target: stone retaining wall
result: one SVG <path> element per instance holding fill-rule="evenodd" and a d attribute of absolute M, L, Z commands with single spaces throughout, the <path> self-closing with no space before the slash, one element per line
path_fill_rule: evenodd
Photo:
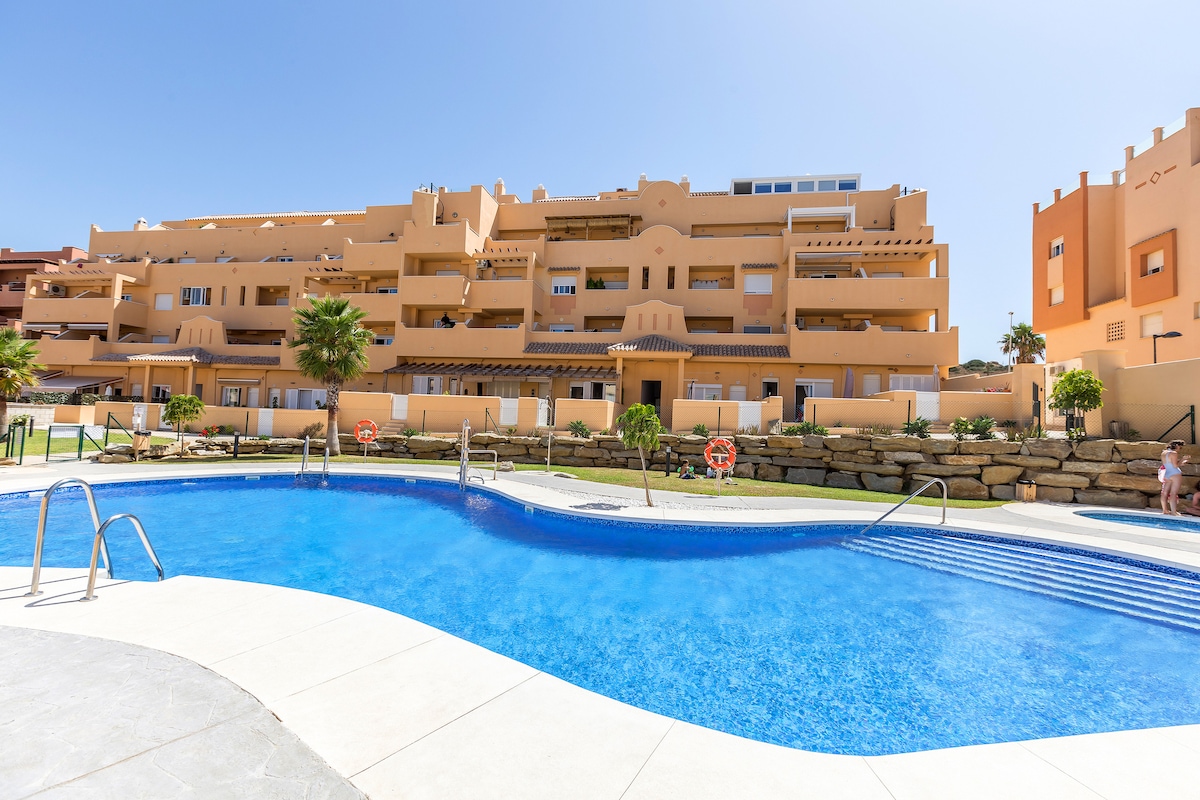
<path fill-rule="evenodd" d="M 1016 482 L 1027 479 L 1037 484 L 1037 499 L 1138 508 L 1154 504 L 1161 488 L 1156 476 L 1163 443 L 1096 440 L 1077 443 L 1056 439 L 962 441 L 891 436 L 735 436 L 737 455 L 734 476 L 761 480 L 898 493 L 913 491 L 932 476 L 946 480 L 952 499 L 1014 499 Z M 626 450 L 616 436 L 596 436 L 589 439 L 554 437 L 552 465 L 641 469 L 637 450 Z M 456 440 L 426 436 L 384 436 L 369 447 L 371 458 L 458 460 L 459 448 Z M 546 437 L 501 436 L 482 432 L 471 437 L 472 449 L 495 450 L 503 462 L 546 463 Z M 671 447 L 673 468 L 684 456 L 702 471 L 705 437 L 663 435 L 660 443 Z M 301 454 L 304 442 L 299 439 L 241 440 L 240 453 Z M 188 446 L 190 457 L 226 456 L 232 449 L 232 440 L 200 440 Z M 1200 478 L 1200 464 L 1184 464 L 1184 492 L 1194 491 Z M 178 458 L 178 445 L 154 445 L 149 458 Z M 362 445 L 349 435 L 341 436 L 343 456 L 361 453 Z M 665 450 L 648 455 L 647 462 L 661 470 L 666 464 Z M 309 453 L 318 460 L 324 449 L 324 440 L 312 440 Z M 127 446 L 115 446 L 108 455 L 126 459 L 130 452 Z M 1200 446 L 1184 446 L 1182 453 L 1200 461 Z"/>

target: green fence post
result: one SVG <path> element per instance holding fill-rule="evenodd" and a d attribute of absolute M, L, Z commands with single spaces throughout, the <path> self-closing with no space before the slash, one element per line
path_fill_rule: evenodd
<path fill-rule="evenodd" d="M 1195 420 L 1196 416 L 1195 409 L 1195 405 L 1190 405 L 1190 413 L 1191 443 L 1196 445 L 1196 425 Z"/>
<path fill-rule="evenodd" d="M 911 399 L 906 401 L 907 406 L 907 410 L 906 414 L 908 423 L 912 423 L 912 403 Z"/>

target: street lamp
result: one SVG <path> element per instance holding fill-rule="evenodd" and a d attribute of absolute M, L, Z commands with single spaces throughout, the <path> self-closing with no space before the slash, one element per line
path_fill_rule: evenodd
<path fill-rule="evenodd" d="M 1153 352 L 1153 363 L 1157 364 L 1157 340 L 1161 338 L 1177 338 L 1183 335 L 1177 331 L 1171 331 L 1160 334 L 1152 334 Z"/>
<path fill-rule="evenodd" d="M 1009 342 L 1008 365 L 1011 372 L 1013 364 L 1013 350 L 1015 334 L 1014 335 L 1013 320 L 1014 312 L 1010 311 L 1008 314 L 1010 318 L 1010 338 Z"/>

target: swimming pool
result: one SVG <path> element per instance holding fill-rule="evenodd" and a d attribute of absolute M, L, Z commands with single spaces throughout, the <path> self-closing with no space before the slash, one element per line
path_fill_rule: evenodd
<path fill-rule="evenodd" d="M 1194 533 L 1200 533 L 1200 518 L 1178 517 L 1151 513 L 1147 514 L 1141 514 L 1110 512 L 1079 511 L 1075 514 L 1090 519 L 1156 528 Z"/>
<path fill-rule="evenodd" d="M 858 537 L 858 526 L 729 529 L 637 525 L 527 512 L 522 505 L 497 496 L 430 481 L 332 475 L 329 487 L 297 486 L 291 476 L 235 477 L 97 486 L 101 514 L 131 511 L 143 520 L 169 576 L 187 574 L 256 581 L 324 592 L 392 609 L 609 697 L 679 719 L 775 744 L 833 753 L 884 754 L 970 744 L 1200 722 L 1200 584 L 1193 577 L 1073 553 L 892 526 Z M 90 547 L 81 492 L 68 492 L 52 511 L 45 556 L 46 566 L 84 566 Z M 0 564 L 30 564 L 39 496 L 0 496 Z M 117 530 L 109 541 L 119 577 L 154 578 L 132 530 Z"/>

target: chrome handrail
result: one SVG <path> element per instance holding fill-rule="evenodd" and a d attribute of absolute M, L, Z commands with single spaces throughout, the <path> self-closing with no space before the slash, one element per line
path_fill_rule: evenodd
<path fill-rule="evenodd" d="M 859 535 L 864 534 L 902 506 L 922 493 L 925 489 L 934 484 L 940 485 L 942 493 L 943 504 L 941 520 L 939 524 L 945 524 L 948 495 L 947 483 L 939 478 L 932 478 L 902 501 L 890 509 L 862 530 Z"/>
<path fill-rule="evenodd" d="M 330 450 L 326 446 L 324 454 L 324 459 L 322 471 L 323 478 L 327 480 L 329 473 L 329 468 Z"/>
<path fill-rule="evenodd" d="M 58 481 L 46 490 L 42 498 L 36 535 L 32 578 L 30 591 L 24 596 L 36 596 L 42 594 L 39 590 L 41 564 L 49 503 L 52 496 L 59 488 L 69 484 L 77 484 L 82 487 L 86 496 L 93 522 L 94 531 L 99 531 L 101 527 L 98 510 L 92 487 L 85 481 L 79 478 L 69 477 Z M 102 554 L 106 571 L 111 580 L 113 576 L 112 564 L 106 542 L 102 544 Z"/>
<path fill-rule="evenodd" d="M 90 559 L 88 584 L 85 596 L 81 601 L 93 601 L 96 578 L 98 554 L 102 548 L 107 549 L 105 534 L 108 528 L 114 523 L 122 519 L 129 519 L 134 526 L 139 537 L 158 574 L 158 581 L 164 580 L 164 572 L 157 556 L 139 519 L 132 514 L 122 513 L 111 516 L 97 530 Z"/>
<path fill-rule="evenodd" d="M 468 419 L 464 419 L 462 427 L 460 449 L 459 480 L 459 484 L 460 490 L 465 490 L 467 483 L 467 475 L 469 460 L 469 453 L 470 427 Z"/>
<path fill-rule="evenodd" d="M 310 437 L 306 435 L 304 442 L 302 456 L 301 469 L 299 474 L 302 478 L 306 473 L 309 459 L 310 443 Z"/>

